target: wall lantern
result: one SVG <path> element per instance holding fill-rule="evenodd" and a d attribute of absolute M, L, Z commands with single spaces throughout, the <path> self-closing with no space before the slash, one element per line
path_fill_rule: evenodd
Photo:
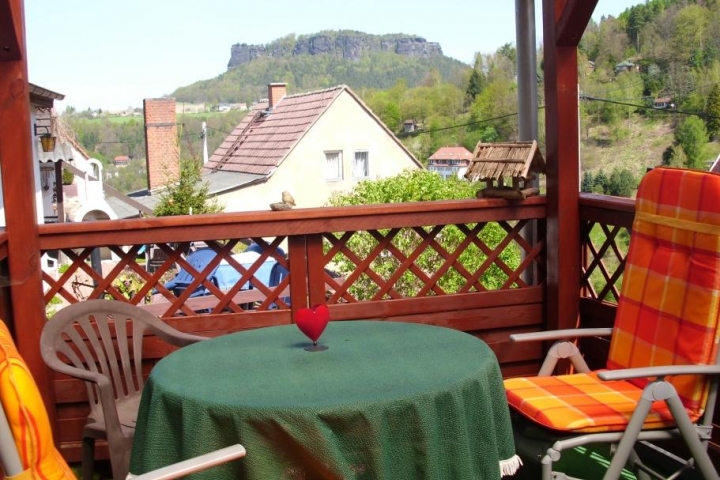
<path fill-rule="evenodd" d="M 36 124 L 34 125 L 35 135 L 40 137 L 40 139 L 43 152 L 51 152 L 55 150 L 56 137 L 52 136 L 51 127 L 43 126 L 39 126 Z M 38 131 L 40 129 L 44 129 L 45 133 L 40 134 Z"/>

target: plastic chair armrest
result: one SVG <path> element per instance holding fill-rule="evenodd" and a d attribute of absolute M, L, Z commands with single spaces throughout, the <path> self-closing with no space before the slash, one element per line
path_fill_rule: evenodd
<path fill-rule="evenodd" d="M 624 369 L 603 371 L 598 373 L 598 377 L 603 381 L 623 380 L 648 377 L 661 377 L 679 375 L 720 375 L 720 365 L 671 365 L 667 366 L 660 366 Z"/>
<path fill-rule="evenodd" d="M 516 342 L 539 341 L 557 340 L 566 339 L 586 337 L 595 337 L 599 336 L 603 337 L 612 335 L 612 328 L 589 328 L 585 329 L 568 329 L 536 332 L 512 334 L 510 336 L 511 341 Z"/>
<path fill-rule="evenodd" d="M 183 461 L 137 476 L 129 475 L 128 479 L 139 480 L 169 480 L 178 478 L 236 459 L 246 456 L 246 449 L 241 444 L 236 444 L 218 450 Z"/>
<path fill-rule="evenodd" d="M 45 363 L 52 369 L 61 373 L 84 380 L 92 382 L 101 386 L 105 384 L 110 385 L 110 381 L 104 374 L 83 369 L 64 363 L 59 359 L 53 356 L 47 355 L 43 355 Z"/>

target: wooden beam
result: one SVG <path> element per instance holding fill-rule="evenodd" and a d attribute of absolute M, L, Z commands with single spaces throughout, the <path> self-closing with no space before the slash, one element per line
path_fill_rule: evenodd
<path fill-rule="evenodd" d="M 547 181 L 547 245 L 552 247 L 547 249 L 547 329 L 576 327 L 579 311 L 580 267 L 579 192 L 579 138 L 578 117 L 577 50 L 575 46 L 560 46 L 556 44 L 558 23 L 561 18 L 560 13 L 575 18 L 572 13 L 566 13 L 565 7 L 578 4 L 573 0 L 543 0 L 543 15 L 545 92 Z"/>
<path fill-rule="evenodd" d="M 557 46 L 570 46 L 577 47 L 597 4 L 597 0 L 567 0 L 561 15 L 558 21 L 555 38 Z"/>
<path fill-rule="evenodd" d="M 0 0 L 0 4 L 10 15 L 5 15 L 0 10 L 0 26 L 12 28 L 19 43 L 20 58 L 4 61 L 0 66 L 0 162 L 5 212 L 8 255 L 8 269 L 16 343 L 38 385 L 54 426 L 55 411 L 53 407 L 51 385 L 49 372 L 40 355 L 39 341 L 41 332 L 46 320 L 42 287 L 38 224 L 35 203 L 34 159 L 33 154 L 23 9 L 23 0 Z"/>
<path fill-rule="evenodd" d="M 23 18 L 23 13 L 22 8 L 17 7 L 17 2 L 13 0 L 0 0 L 0 62 L 13 61 L 19 60 L 23 55 L 21 52 L 21 29 L 18 28 L 19 19 Z"/>

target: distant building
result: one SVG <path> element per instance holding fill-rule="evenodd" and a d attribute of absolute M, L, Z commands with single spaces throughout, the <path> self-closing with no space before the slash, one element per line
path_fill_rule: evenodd
<path fill-rule="evenodd" d="M 429 157 L 428 162 L 428 170 L 437 172 L 444 178 L 457 177 L 459 172 L 467 168 L 472 160 L 472 153 L 463 147 L 456 146 L 452 147 L 442 147 Z"/>
<path fill-rule="evenodd" d="M 248 110 L 247 104 L 245 101 L 240 103 L 220 103 L 218 106 L 218 111 L 222 113 L 228 112 L 232 110 L 236 110 L 243 111 Z"/>
<path fill-rule="evenodd" d="M 187 103 L 181 102 L 176 104 L 176 114 L 191 113 L 202 113 L 206 111 L 206 107 L 205 103 Z"/>
<path fill-rule="evenodd" d="M 416 122 L 412 119 L 408 119 L 403 122 L 403 132 L 406 133 L 410 133 L 415 132 L 418 127 Z"/>
<path fill-rule="evenodd" d="M 653 104 L 653 108 L 660 109 L 670 109 L 675 108 L 675 104 L 673 102 L 671 97 L 667 96 L 666 97 L 662 97 L 654 99 Z"/>
<path fill-rule="evenodd" d="M 113 160 L 113 166 L 121 168 L 121 167 L 125 167 L 128 165 L 130 158 L 127 156 L 124 155 L 120 156 L 116 156 Z"/>
<path fill-rule="evenodd" d="M 635 71 L 639 70 L 639 68 L 634 62 L 627 60 L 626 60 L 615 65 L 615 73 L 617 74 L 625 72 Z"/>

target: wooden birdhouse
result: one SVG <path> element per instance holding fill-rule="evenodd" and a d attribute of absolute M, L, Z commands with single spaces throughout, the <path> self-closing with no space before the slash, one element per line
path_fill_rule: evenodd
<path fill-rule="evenodd" d="M 476 193 L 478 198 L 489 197 L 515 199 L 523 199 L 539 193 L 539 189 L 532 186 L 532 181 L 537 178 L 539 174 L 545 173 L 545 161 L 537 145 L 537 141 L 526 141 L 522 142 L 502 143 L 478 143 L 473 154 L 472 160 L 464 177 L 470 181 L 485 181 L 487 186 Z"/>

